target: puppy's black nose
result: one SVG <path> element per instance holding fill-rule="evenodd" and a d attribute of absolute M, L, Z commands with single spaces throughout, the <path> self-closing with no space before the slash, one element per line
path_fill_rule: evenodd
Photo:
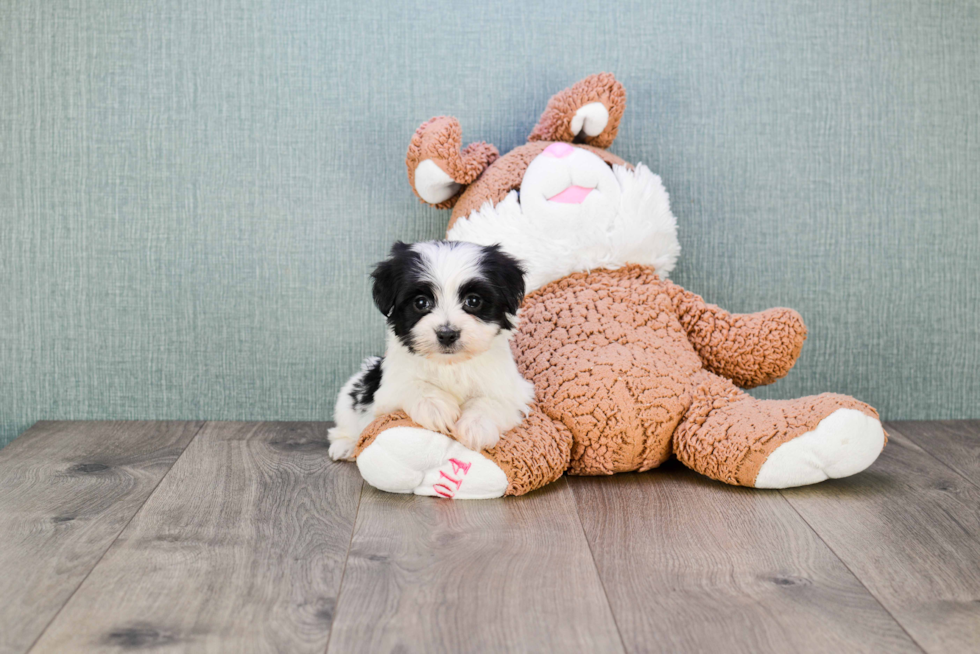
<path fill-rule="evenodd" d="M 449 346 L 455 343 L 459 338 L 460 334 L 459 330 L 446 327 L 441 327 L 436 330 L 437 341 L 443 346 Z"/>

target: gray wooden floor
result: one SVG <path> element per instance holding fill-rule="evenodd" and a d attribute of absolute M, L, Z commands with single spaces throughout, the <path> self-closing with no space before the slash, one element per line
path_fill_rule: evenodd
<path fill-rule="evenodd" d="M 502 651 L 980 652 L 980 422 L 890 423 L 891 442 L 873 468 L 855 477 L 789 491 L 761 491 L 723 486 L 673 464 L 647 473 L 601 478 L 567 478 L 524 498 L 463 502 L 383 494 L 362 483 L 353 465 L 329 462 L 325 423 L 43 422 L 0 451 L 0 652 L 181 651 L 245 652 Z"/>

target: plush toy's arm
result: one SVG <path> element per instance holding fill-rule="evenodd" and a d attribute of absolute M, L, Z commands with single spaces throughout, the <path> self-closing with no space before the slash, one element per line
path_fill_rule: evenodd
<path fill-rule="evenodd" d="M 522 495 L 555 481 L 568 469 L 572 445 L 572 434 L 564 424 L 545 415 L 540 406 L 534 402 L 529 413 L 521 424 L 502 435 L 498 444 L 484 453 L 505 472 L 508 479 L 507 495 Z"/>
<path fill-rule="evenodd" d="M 666 284 L 678 317 L 706 369 L 731 380 L 740 387 L 748 388 L 771 383 L 786 375 L 799 356 L 807 331 L 800 315 L 792 309 L 776 308 L 750 314 L 732 314 L 714 305 L 708 304 L 699 296 L 668 281 Z"/>

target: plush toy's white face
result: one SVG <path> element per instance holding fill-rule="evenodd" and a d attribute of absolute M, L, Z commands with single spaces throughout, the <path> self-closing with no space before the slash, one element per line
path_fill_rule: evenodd
<path fill-rule="evenodd" d="M 604 268 L 614 269 L 629 264 L 649 265 L 663 277 L 672 269 L 679 252 L 675 220 L 670 210 L 669 199 L 659 177 L 640 163 L 633 169 L 617 165 L 611 166 L 594 153 L 564 142 L 551 143 L 527 165 L 519 188 L 494 205 L 486 203 L 479 209 L 457 220 L 448 233 L 449 240 L 467 241 L 483 245 L 499 244 L 505 251 L 526 265 L 528 292 L 572 273 Z"/>
<path fill-rule="evenodd" d="M 519 198 L 523 213 L 527 216 L 565 218 L 572 220 L 583 215 L 589 215 L 594 218 L 616 212 L 620 204 L 622 190 L 620 184 L 609 165 L 592 152 L 561 142 L 557 142 L 550 145 L 528 165 L 521 183 Z"/>

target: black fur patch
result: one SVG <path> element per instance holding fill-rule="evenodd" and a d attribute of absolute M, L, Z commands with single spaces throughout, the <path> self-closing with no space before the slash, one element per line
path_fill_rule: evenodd
<path fill-rule="evenodd" d="M 387 259 L 377 265 L 372 275 L 374 300 L 379 309 L 386 317 L 388 324 L 405 347 L 413 354 L 412 329 L 428 312 L 415 309 L 414 302 L 420 295 L 435 303 L 435 294 L 431 279 L 426 276 L 425 261 L 411 246 L 399 241 L 394 244 Z M 507 316 L 516 314 L 525 294 L 524 271 L 520 263 L 501 249 L 499 245 L 485 246 L 470 246 L 478 249 L 479 277 L 460 286 L 458 299 L 461 303 L 468 294 L 475 293 L 481 297 L 482 305 L 469 312 L 484 322 L 499 325 L 502 330 L 513 330 L 514 326 Z M 441 240 L 438 246 L 449 248 L 464 247 L 462 243 Z"/>
<path fill-rule="evenodd" d="M 422 278 L 424 264 L 420 255 L 412 249 L 410 245 L 398 241 L 393 246 L 389 254 L 389 258 L 377 265 L 372 275 L 374 281 L 373 296 L 376 305 L 386 317 L 395 334 L 410 352 L 414 352 L 411 341 L 411 330 L 425 314 L 414 310 L 410 304 L 417 296 L 422 295 L 434 302 L 434 293 L 430 283 Z"/>
<path fill-rule="evenodd" d="M 354 384 L 350 392 L 350 396 L 353 401 L 354 409 L 359 411 L 363 411 L 363 407 L 373 404 L 374 400 L 374 396 L 380 386 L 382 379 L 382 367 L 383 357 L 370 357 L 368 361 L 367 369 Z"/>
<path fill-rule="evenodd" d="M 378 263 L 372 273 L 373 283 L 373 299 L 379 310 L 387 317 L 391 314 L 398 300 L 400 290 L 411 276 L 417 277 L 422 266 L 421 256 L 412 250 L 410 245 L 398 240 L 392 247 L 386 260 Z"/>
<path fill-rule="evenodd" d="M 516 314 L 523 300 L 525 292 L 524 269 L 520 262 L 503 251 L 499 245 L 483 246 L 480 267 L 482 279 L 463 285 L 460 290 L 460 301 L 468 294 L 475 291 L 468 290 L 471 284 L 475 287 L 483 287 L 483 291 L 476 291 L 485 301 L 483 306 L 472 314 L 486 322 L 493 322 L 505 330 L 513 329 L 514 325 L 507 316 Z M 490 296 L 485 298 L 484 292 Z"/>

